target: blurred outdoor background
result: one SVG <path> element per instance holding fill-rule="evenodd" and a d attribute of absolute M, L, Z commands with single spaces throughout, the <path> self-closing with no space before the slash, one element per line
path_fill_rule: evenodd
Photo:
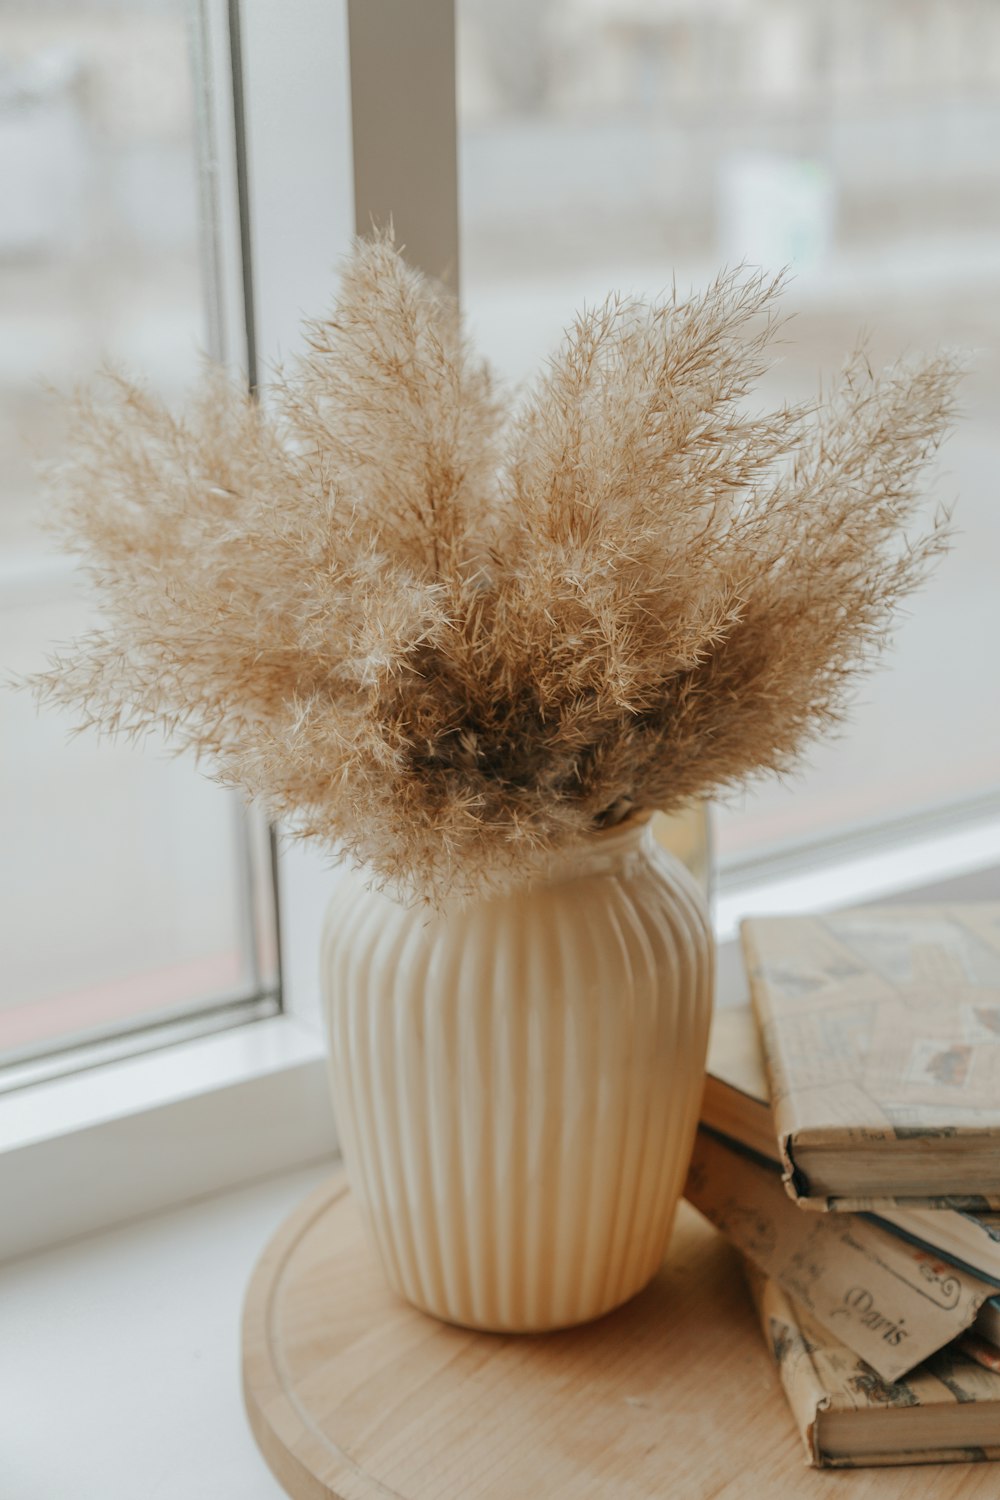
<path fill-rule="evenodd" d="M 719 857 L 733 859 L 987 796 L 999 790 L 1000 511 L 994 489 L 1000 461 L 1000 7 L 992 0 L 504 0 L 458 0 L 463 298 L 473 334 L 511 382 L 522 381 L 553 346 L 576 307 L 613 289 L 650 294 L 702 286 L 723 262 L 792 267 L 790 343 L 765 388 L 768 400 L 812 395 L 865 328 L 875 362 L 945 342 L 967 352 L 963 424 L 944 452 L 937 494 L 958 501 L 959 542 L 915 605 L 882 669 L 863 683 L 848 736 L 816 750 L 794 784 L 763 786 L 717 814 Z M 58 458 L 62 420 L 45 386 L 68 389 L 110 355 L 179 398 L 206 346 L 197 121 L 188 8 L 178 0 L 0 0 L 0 672 L 27 671 L 88 619 L 86 601 L 41 529 L 34 460 Z M 247 973 L 243 854 L 234 800 L 160 752 L 67 739 L 68 722 L 9 692 L 0 695 L 3 955 L 0 1051 L 229 989 Z"/>

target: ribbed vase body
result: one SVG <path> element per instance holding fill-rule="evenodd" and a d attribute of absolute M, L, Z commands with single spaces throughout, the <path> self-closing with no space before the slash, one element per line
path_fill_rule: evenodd
<path fill-rule="evenodd" d="M 391 1285 L 418 1307 L 452 1322 L 497 1331 L 541 1331 L 593 1319 L 629 1298 L 647 1284 L 664 1256 L 696 1129 L 711 1008 L 713 951 L 702 895 L 681 865 L 655 843 L 646 823 L 599 835 L 583 853 L 551 867 L 513 894 L 440 915 L 398 903 L 346 872 L 334 893 L 323 934 L 322 969 L 334 1102 L 348 1171 Z"/>

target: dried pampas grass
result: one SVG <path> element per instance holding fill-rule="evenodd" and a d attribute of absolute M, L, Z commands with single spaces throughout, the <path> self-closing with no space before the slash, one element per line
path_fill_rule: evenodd
<path fill-rule="evenodd" d="M 528 397 L 511 411 L 463 339 L 455 305 L 380 237 L 355 247 L 332 315 L 308 326 L 308 350 L 264 410 L 215 371 L 182 418 L 117 374 L 77 403 L 71 457 L 57 472 L 62 537 L 87 561 L 107 622 L 63 654 L 34 683 L 41 697 L 82 710 L 83 723 L 134 736 L 157 727 L 298 832 L 343 849 L 379 876 L 437 903 L 516 880 L 527 853 L 564 847 L 642 807 L 669 810 L 759 772 L 788 769 L 807 737 L 839 720 L 849 680 L 883 642 L 898 602 L 921 581 L 946 542 L 946 517 L 903 540 L 918 508 L 918 482 L 952 415 L 956 369 L 945 357 L 873 374 L 860 353 L 819 407 L 749 414 L 746 400 L 768 363 L 778 282 L 724 274 L 703 295 L 654 305 L 618 297 L 582 314 Z"/>

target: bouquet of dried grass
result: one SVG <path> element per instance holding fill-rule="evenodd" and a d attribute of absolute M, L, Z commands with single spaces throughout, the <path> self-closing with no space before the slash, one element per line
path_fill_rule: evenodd
<path fill-rule="evenodd" d="M 58 472 L 63 538 L 87 560 L 107 622 L 56 659 L 34 684 L 43 697 L 81 709 L 84 723 L 132 735 L 157 727 L 302 835 L 319 838 L 435 904 L 510 882 L 531 852 L 562 848 L 642 807 L 669 810 L 762 771 L 787 769 L 809 735 L 839 719 L 849 679 L 883 641 L 895 609 L 946 544 L 947 520 L 940 513 L 916 539 L 902 537 L 918 506 L 918 480 L 951 417 L 956 370 L 944 357 L 874 375 L 858 354 L 820 406 L 750 414 L 745 401 L 768 363 L 778 282 L 724 274 L 701 296 L 651 305 L 615 297 L 580 316 L 526 400 L 507 404 L 463 339 L 454 302 L 406 266 L 389 238 L 357 245 L 331 316 L 308 326 L 308 349 L 265 410 L 216 372 L 182 419 L 118 375 L 77 404 L 72 455 Z"/>

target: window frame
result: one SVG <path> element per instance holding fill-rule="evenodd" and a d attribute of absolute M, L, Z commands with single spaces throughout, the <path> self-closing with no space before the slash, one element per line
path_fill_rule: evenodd
<path fill-rule="evenodd" d="M 327 301 L 332 266 L 358 226 L 392 221 L 411 258 L 457 282 L 457 160 L 453 0 L 334 0 L 289 0 L 280 13 L 234 0 L 190 0 L 195 90 L 202 150 L 202 250 L 210 351 L 266 394 L 266 364 L 294 344 L 300 314 Z M 228 1011 L 229 1030 L 217 1011 L 121 1037 L 66 1049 L 66 1070 L 53 1058 L 21 1072 L 15 1088 L 0 1096 L 0 1197 L 8 1211 L 0 1221 L 0 1260 L 246 1180 L 332 1154 L 337 1142 L 326 1082 L 316 963 L 319 927 L 331 884 L 330 858 L 301 845 L 281 844 L 250 814 L 247 834 L 255 854 L 253 910 L 268 902 L 278 924 L 260 949 L 282 954 L 281 983 L 274 963 L 269 988 Z M 349 151 L 343 180 L 317 180 L 320 154 L 275 158 L 265 116 L 276 103 L 302 134 L 320 121 Z M 339 199 L 332 214 L 314 216 L 305 235 L 288 222 L 312 194 Z M 297 293 L 290 304 L 271 268 L 290 261 Z"/>
<path fill-rule="evenodd" d="M 270 196 L 297 203 L 307 191 L 331 193 L 351 230 L 394 217 L 398 237 L 424 269 L 458 279 L 457 128 L 455 113 L 455 0 L 288 0 L 278 18 L 271 7 L 241 7 L 238 0 L 193 0 L 201 129 L 216 145 L 202 184 L 208 206 L 205 257 L 213 351 L 257 383 L 260 357 L 291 343 L 297 302 L 272 298 L 268 280 L 276 240 L 292 233 Z M 267 861 L 276 890 L 282 964 L 280 1012 L 209 1034 L 162 1032 L 163 1046 L 130 1056 L 94 1057 L 90 1066 L 58 1078 L 36 1078 L 0 1101 L 0 1260 L 250 1180 L 334 1155 L 337 1140 L 327 1086 L 317 966 L 319 926 L 333 883 L 328 856 L 302 845 L 277 846 L 266 833 Z M 715 914 L 720 973 L 717 1004 L 737 1003 L 745 991 L 734 930 L 742 915 L 775 909 L 802 911 L 894 897 L 1000 896 L 1000 800 L 999 796 L 969 806 L 725 866 L 716 877 Z M 284 90 L 284 105 L 301 127 L 348 132 L 350 180 L 309 181 L 315 162 L 281 162 L 268 153 L 266 110 Z M 304 309 L 323 305 L 340 242 L 317 244 L 317 233 L 294 236 L 295 279 Z M 281 34 L 273 48 L 261 44 L 266 11 Z M 318 236 L 338 238 L 333 215 Z M 411 188 L 400 209 L 400 181 Z"/>
<path fill-rule="evenodd" d="M 240 54 L 239 8 L 235 0 L 188 0 L 188 28 L 198 165 L 201 282 L 209 355 L 255 384 L 254 312 Z M 81 1033 L 30 1044 L 6 1053 L 0 1061 L 0 1097 L 47 1081 L 280 1014 L 282 1007 L 279 946 L 277 848 L 275 837 L 264 819 L 231 797 L 242 954 L 249 967 L 248 980 L 227 992 L 182 1002 L 126 1019 L 100 1024 Z M 33 599 L 64 591 L 76 568 L 71 559 L 55 554 L 30 554 L 0 565 L 0 575 L 9 591 L 29 590 Z"/>

